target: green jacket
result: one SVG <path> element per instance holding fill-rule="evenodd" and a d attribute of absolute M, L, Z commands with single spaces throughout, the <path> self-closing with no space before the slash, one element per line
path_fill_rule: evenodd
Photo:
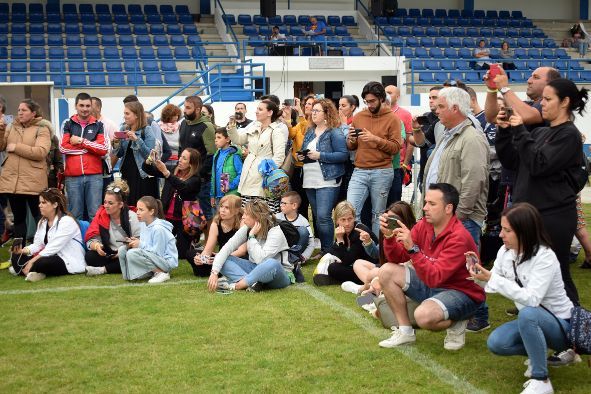
<path fill-rule="evenodd" d="M 240 195 L 237 190 L 240 180 L 242 169 L 242 154 L 241 149 L 231 144 L 227 149 L 218 149 L 213 158 L 211 181 L 210 196 L 216 198 L 220 198 L 227 194 Z M 229 191 L 224 194 L 221 190 L 221 173 L 225 173 L 229 174 Z"/>

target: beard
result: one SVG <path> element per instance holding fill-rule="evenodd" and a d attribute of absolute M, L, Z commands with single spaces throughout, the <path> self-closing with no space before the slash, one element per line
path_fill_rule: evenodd
<path fill-rule="evenodd" d="M 186 113 L 184 114 L 186 119 L 190 121 L 192 121 L 196 119 L 196 111 L 191 112 L 193 113 L 188 114 Z"/>
<path fill-rule="evenodd" d="M 381 108 L 382 102 L 380 101 L 376 107 L 372 109 L 370 107 L 369 111 L 373 114 L 375 114 L 379 113 L 379 112 Z"/>

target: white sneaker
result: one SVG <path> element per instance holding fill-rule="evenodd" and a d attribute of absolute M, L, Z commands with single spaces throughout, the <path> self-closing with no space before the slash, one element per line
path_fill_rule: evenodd
<path fill-rule="evenodd" d="M 149 283 L 153 284 L 158 283 L 162 283 L 169 280 L 170 278 L 170 274 L 165 272 L 156 272 L 154 275 L 148 282 Z"/>
<path fill-rule="evenodd" d="M 554 392 L 552 385 L 549 379 L 545 382 L 541 380 L 531 379 L 527 381 L 523 384 L 524 389 L 520 394 L 553 394 Z"/>
<path fill-rule="evenodd" d="M 217 290 L 230 291 L 235 291 L 235 284 L 233 283 L 229 283 L 228 279 L 223 276 L 218 279 L 217 288 Z"/>
<path fill-rule="evenodd" d="M 458 350 L 464 347 L 465 343 L 465 334 L 468 320 L 463 320 L 453 323 L 447 330 L 447 334 L 444 340 L 444 348 L 447 350 Z"/>
<path fill-rule="evenodd" d="M 568 349 L 559 353 L 555 353 L 548 357 L 547 360 L 548 365 L 553 366 L 562 366 L 574 364 L 582 361 L 581 357 L 572 349 Z"/>
<path fill-rule="evenodd" d="M 380 342 L 378 346 L 386 348 L 391 348 L 406 344 L 416 343 L 416 337 L 415 333 L 411 334 L 405 334 L 396 327 L 392 327 L 393 332 L 391 337 Z"/>
<path fill-rule="evenodd" d="M 40 281 L 46 278 L 46 275 L 42 273 L 33 272 L 29 272 L 25 279 L 27 281 L 31 282 L 35 282 Z"/>
<path fill-rule="evenodd" d="M 314 238 L 314 249 L 321 249 L 321 242 L 319 238 Z"/>
<path fill-rule="evenodd" d="M 13 266 L 11 266 L 8 268 L 8 272 L 12 275 L 15 276 L 19 276 L 18 275 L 15 270 Z"/>
<path fill-rule="evenodd" d="M 528 378 L 531 378 L 532 376 L 532 367 L 529 359 L 528 359 L 524 361 L 524 365 L 528 366 L 527 367 L 526 371 L 524 372 L 524 376 Z"/>
<path fill-rule="evenodd" d="M 86 266 L 86 275 L 89 276 L 94 276 L 106 274 L 106 270 L 104 266 L 102 267 Z"/>
<path fill-rule="evenodd" d="M 341 284 L 341 287 L 343 291 L 352 293 L 356 295 L 359 294 L 359 290 L 364 286 L 360 285 L 359 285 L 351 281 L 346 281 Z"/>
<path fill-rule="evenodd" d="M 375 303 L 371 302 L 373 303 L 364 304 L 360 307 L 365 310 L 371 314 L 373 311 L 377 310 Z"/>

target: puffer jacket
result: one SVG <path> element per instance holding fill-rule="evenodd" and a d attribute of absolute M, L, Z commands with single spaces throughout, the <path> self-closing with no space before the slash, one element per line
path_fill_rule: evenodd
<path fill-rule="evenodd" d="M 12 143 L 16 144 L 15 150 L 8 153 L 2 167 L 0 178 L 0 193 L 20 194 L 37 195 L 48 186 L 46 158 L 50 149 L 51 144 L 50 131 L 42 122 L 42 117 L 31 120 L 27 125 L 23 125 L 18 122 L 13 122 L 4 132 L 0 129 L 0 151 L 6 150 L 7 146 Z"/>

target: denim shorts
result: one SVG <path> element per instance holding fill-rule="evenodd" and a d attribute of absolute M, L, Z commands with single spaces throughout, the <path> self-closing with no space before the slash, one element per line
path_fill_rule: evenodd
<path fill-rule="evenodd" d="M 429 299 L 437 303 L 442 309 L 444 313 L 444 319 L 455 321 L 465 320 L 473 316 L 480 304 L 474 301 L 464 293 L 458 290 L 439 288 L 431 289 L 418 277 L 414 269 L 406 268 L 406 284 L 403 290 L 408 297 L 419 303 Z"/>

